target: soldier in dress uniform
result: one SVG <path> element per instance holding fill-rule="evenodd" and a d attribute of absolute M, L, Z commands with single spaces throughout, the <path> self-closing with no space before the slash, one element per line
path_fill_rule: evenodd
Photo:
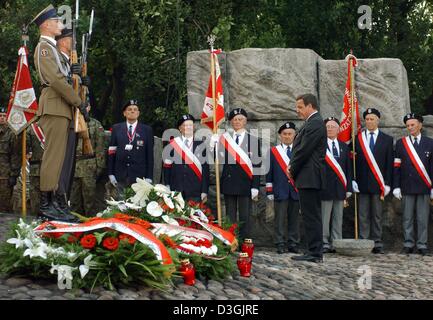
<path fill-rule="evenodd" d="M 382 232 L 383 200 L 389 193 L 392 185 L 393 163 L 393 138 L 378 129 L 380 113 L 376 108 L 369 108 L 363 113 L 366 129 L 359 133 L 355 145 L 356 169 L 356 179 L 353 183 L 353 190 L 360 193 L 359 198 L 359 230 L 361 239 L 370 239 L 375 241 L 375 246 L 372 252 L 378 254 L 383 254 Z"/>
<path fill-rule="evenodd" d="M 258 200 L 260 181 L 260 175 L 257 174 L 257 168 L 260 167 L 261 157 L 261 149 L 260 140 L 256 137 L 248 133 L 245 128 L 247 123 L 247 112 L 242 108 L 236 108 L 229 113 L 228 118 L 233 132 L 226 132 L 219 138 L 218 155 L 223 168 L 220 181 L 221 191 L 225 198 L 226 215 L 233 223 L 239 221 L 240 225 L 239 235 L 241 239 L 248 238 L 250 228 L 250 224 L 249 220 L 252 207 L 252 200 Z M 239 211 L 239 220 L 236 216 Z"/>
<path fill-rule="evenodd" d="M 324 121 L 327 131 L 327 148 L 325 160 L 325 173 L 326 177 L 325 182 L 325 187 L 321 192 L 321 206 L 323 226 L 323 253 L 331 253 L 335 252 L 332 246 L 332 241 L 336 239 L 342 239 L 342 231 L 343 217 L 344 201 L 351 196 L 352 186 L 352 176 L 350 155 L 348 146 L 337 139 L 339 131 L 340 124 L 339 120 L 334 117 L 327 117 Z"/>
<path fill-rule="evenodd" d="M 138 122 L 138 118 L 140 113 L 137 100 L 130 100 L 124 105 L 123 112 L 126 122 L 118 123 L 112 126 L 111 138 L 108 150 L 108 172 L 110 183 L 116 188 L 120 190 L 136 182 L 136 178 L 144 178 L 151 184 L 153 177 L 154 155 L 153 151 L 154 139 L 152 127 Z"/>
<path fill-rule="evenodd" d="M 202 141 L 194 140 L 194 116 L 187 114 L 181 117 L 177 123 L 178 128 L 182 135 L 171 140 L 164 151 L 163 163 L 163 171 L 164 183 L 173 191 L 181 192 L 184 199 L 199 202 L 206 202 L 209 188 L 209 165 L 206 161 L 206 149 L 198 146 L 204 146 Z"/>
<path fill-rule="evenodd" d="M 39 101 L 38 117 L 40 116 L 39 124 L 45 136 L 45 149 L 40 170 L 40 187 L 41 191 L 40 218 L 69 221 L 76 221 L 76 218 L 68 213 L 67 200 L 67 194 L 68 186 L 61 174 L 63 170 L 65 159 L 69 159 L 67 153 L 68 137 L 74 112 L 76 107 L 85 108 L 80 98 L 74 91 L 71 83 L 71 73 L 81 74 L 81 69 L 79 65 L 72 65 L 70 69 L 62 54 L 56 46 L 55 36 L 60 36 L 64 27 L 61 22 L 61 18 L 57 16 L 56 10 L 51 4 L 38 14 L 33 21 L 39 28 L 41 36 L 35 51 L 34 60 L 42 89 Z"/>
<path fill-rule="evenodd" d="M 16 136 L 8 126 L 7 123 L 7 109 L 3 107 L 0 107 L 0 212 L 11 212 L 11 201 L 12 191 L 20 171 L 21 162 L 20 155 L 20 145 Z"/>
<path fill-rule="evenodd" d="M 105 132 L 103 127 L 99 121 L 91 117 L 90 120 L 87 124 L 94 154 L 92 155 L 84 155 L 82 152 L 82 146 L 83 144 L 81 136 L 78 140 L 76 152 L 76 164 L 73 184 L 71 194 L 71 205 L 74 211 L 83 213 L 88 216 L 92 214 L 95 209 L 96 193 L 96 186 L 97 182 L 105 171 L 106 165 L 105 138 Z M 91 106 L 88 104 L 87 113 L 90 113 Z"/>
<path fill-rule="evenodd" d="M 266 189 L 267 197 L 270 201 L 274 201 L 274 206 L 275 214 L 274 218 L 275 244 L 277 248 L 277 253 L 281 254 L 285 252 L 286 247 L 290 253 L 299 253 L 298 247 L 299 243 L 299 195 L 293 183 L 287 176 L 287 168 L 292 154 L 291 152 L 296 134 L 296 125 L 292 122 L 287 122 L 278 129 L 280 144 L 271 148 L 268 156 L 270 167 L 266 179 Z M 287 226 L 288 230 L 286 243 L 285 238 L 285 234 L 284 225 L 287 216 Z"/>
<path fill-rule="evenodd" d="M 428 251 L 427 247 L 428 237 L 428 228 L 430 205 L 430 201 L 433 197 L 432 183 L 433 175 L 433 139 L 426 136 L 421 133 L 423 118 L 422 116 L 414 113 L 410 113 L 405 116 L 403 120 L 409 133 L 409 135 L 398 140 L 395 147 L 393 194 L 397 199 L 402 200 L 404 243 L 403 253 L 409 254 L 414 252 L 415 243 L 419 253 L 419 254 L 426 255 Z M 417 223 L 417 241 L 415 242 L 414 229 L 414 216 L 415 212 Z"/>

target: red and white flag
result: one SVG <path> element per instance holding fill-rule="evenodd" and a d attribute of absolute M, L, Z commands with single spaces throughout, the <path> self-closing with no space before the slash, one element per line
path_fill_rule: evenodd
<path fill-rule="evenodd" d="M 222 81 L 221 72 L 218 60 L 218 55 L 222 50 L 218 50 L 211 53 L 214 57 L 215 65 L 215 75 L 216 91 L 215 89 L 217 107 L 216 108 L 216 126 L 218 127 L 223 120 L 225 116 L 224 111 L 224 99 Z M 207 125 L 212 131 L 214 128 L 213 123 L 214 111 L 212 78 L 211 74 L 209 81 L 208 89 L 206 93 L 203 110 L 201 116 L 201 123 Z"/>
<path fill-rule="evenodd" d="M 345 143 L 350 143 L 352 134 L 352 123 L 353 125 L 352 116 L 352 107 L 355 107 L 355 114 L 357 126 L 355 130 L 355 136 L 361 129 L 361 123 L 359 113 L 359 107 L 358 102 L 355 90 L 353 93 L 353 97 L 354 106 L 351 105 L 352 85 L 351 63 L 354 69 L 357 65 L 357 61 L 355 57 L 349 54 L 348 65 L 348 75 L 345 89 L 343 110 L 342 112 L 340 124 L 340 129 L 338 137 L 339 140 Z"/>
<path fill-rule="evenodd" d="M 18 60 L 16 73 L 8 106 L 7 119 L 9 127 L 13 130 L 15 134 L 18 134 L 33 122 L 36 118 L 36 113 L 38 109 L 38 106 L 30 74 L 29 66 L 27 57 L 28 53 L 26 46 L 22 46 L 18 52 L 19 58 Z"/>

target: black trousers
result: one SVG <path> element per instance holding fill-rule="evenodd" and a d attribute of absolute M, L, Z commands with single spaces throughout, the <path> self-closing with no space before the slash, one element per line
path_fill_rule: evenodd
<path fill-rule="evenodd" d="M 244 238 L 249 238 L 250 228 L 250 224 L 249 219 L 252 205 L 251 202 L 252 201 L 250 196 L 226 195 L 224 195 L 226 211 L 226 215 L 232 223 L 238 223 L 239 227 L 239 237 L 242 243 Z M 237 218 L 237 212 L 239 212 L 239 221 Z"/>
<path fill-rule="evenodd" d="M 321 209 L 320 190 L 316 189 L 299 189 L 300 207 L 301 212 L 303 219 L 304 224 L 305 236 L 306 241 L 308 250 L 310 255 L 318 257 L 322 257 L 323 251 L 323 233 L 322 218 Z"/>

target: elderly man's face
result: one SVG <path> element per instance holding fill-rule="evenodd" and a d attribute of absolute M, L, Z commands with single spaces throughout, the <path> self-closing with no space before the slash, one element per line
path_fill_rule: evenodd
<path fill-rule="evenodd" d="M 230 123 L 232 127 L 235 131 L 245 128 L 247 122 L 247 118 L 244 115 L 240 114 L 241 115 L 237 115 L 230 120 Z"/>
<path fill-rule="evenodd" d="M 183 136 L 188 137 L 192 137 L 193 135 L 194 128 L 194 124 L 192 120 L 187 120 L 186 122 L 185 120 L 179 128 L 180 131 Z"/>
<path fill-rule="evenodd" d="M 377 115 L 373 114 L 367 114 L 365 118 L 365 122 L 366 128 L 370 131 L 374 131 L 378 128 L 379 122 L 379 118 Z"/>
<path fill-rule="evenodd" d="M 6 124 L 6 118 L 7 114 L 5 113 L 0 113 L 0 125 L 2 125 Z"/>
<path fill-rule="evenodd" d="M 328 138 L 333 139 L 337 138 L 339 131 L 339 127 L 338 123 L 332 120 L 331 120 L 326 123 L 327 135 Z"/>
<path fill-rule="evenodd" d="M 410 134 L 411 135 L 415 137 L 418 136 L 422 128 L 422 124 L 419 120 L 415 119 L 410 119 L 406 121 L 406 127 Z"/>
<path fill-rule="evenodd" d="M 133 122 L 138 119 L 138 118 L 140 114 L 138 106 L 134 105 L 131 105 L 127 107 L 123 113 L 124 117 L 130 122 Z"/>
<path fill-rule="evenodd" d="M 286 145 L 291 145 L 293 142 L 296 135 L 296 131 L 294 129 L 290 128 L 280 131 L 282 132 L 279 134 L 281 143 L 285 144 Z"/>

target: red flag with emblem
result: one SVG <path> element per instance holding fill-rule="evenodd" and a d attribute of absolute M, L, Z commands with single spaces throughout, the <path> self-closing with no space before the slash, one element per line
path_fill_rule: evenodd
<path fill-rule="evenodd" d="M 352 55 L 350 55 L 348 61 L 348 75 L 345 89 L 343 110 L 342 112 L 340 124 L 340 129 L 338 137 L 339 140 L 348 144 L 351 140 L 352 130 L 352 113 L 351 96 L 353 92 L 353 101 L 355 109 L 354 113 L 356 118 L 357 127 L 354 134 L 361 130 L 361 123 L 359 115 L 359 107 L 358 102 L 354 88 L 352 88 L 352 75 L 354 78 L 354 74 L 351 73 L 357 65 L 357 59 Z"/>
<path fill-rule="evenodd" d="M 17 68 L 8 106 L 7 119 L 8 124 L 15 134 L 18 134 L 30 125 L 36 118 L 36 113 L 38 109 L 38 106 L 30 74 L 28 59 L 28 51 L 26 46 L 22 46 L 18 52 L 19 57 L 18 59 Z"/>
<path fill-rule="evenodd" d="M 218 60 L 218 54 L 221 53 L 221 50 L 211 52 L 214 56 L 215 66 L 216 100 L 217 104 L 216 115 L 216 126 L 218 127 L 223 120 L 225 116 L 224 111 L 224 101 L 222 81 L 221 72 Z M 201 115 L 201 123 L 206 125 L 213 131 L 213 97 L 212 74 L 209 80 L 208 90 L 207 91 L 202 114 Z"/>

